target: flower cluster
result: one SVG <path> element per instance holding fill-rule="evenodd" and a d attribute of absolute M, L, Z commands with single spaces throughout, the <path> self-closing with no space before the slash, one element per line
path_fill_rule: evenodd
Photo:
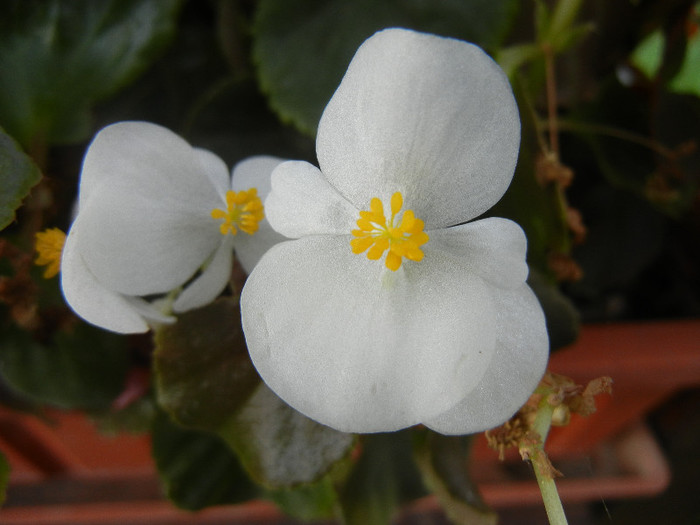
<path fill-rule="evenodd" d="M 61 283 L 66 302 L 85 320 L 109 330 L 126 333 L 146 332 L 152 324 L 174 322 L 172 314 L 199 307 L 211 301 L 222 292 L 229 280 L 234 247 L 242 266 L 249 272 L 270 245 L 281 239 L 264 220 L 261 200 L 269 190 L 269 175 L 281 160 L 270 157 L 253 157 L 238 164 L 231 175 L 221 159 L 209 151 L 194 148 L 181 138 L 163 127 L 143 122 L 122 122 L 107 127 L 97 134 L 86 153 L 81 175 L 76 217 L 67 235 L 61 261 Z"/>
<path fill-rule="evenodd" d="M 465 434 L 493 427 L 505 421 L 528 399 L 545 369 L 548 344 L 542 309 L 527 283 L 526 239 L 519 225 L 501 217 L 474 220 L 497 202 L 509 186 L 518 155 L 520 132 L 518 109 L 505 74 L 480 48 L 464 42 L 400 29 L 388 29 L 375 34 L 360 47 L 320 120 L 316 145 L 319 165 L 259 156 L 238 163 L 230 177 L 224 163 L 211 152 L 193 148 L 178 136 L 156 125 L 130 121 L 109 126 L 98 134 L 84 157 L 77 214 L 66 239 L 61 262 L 62 288 L 68 304 L 87 321 L 117 332 L 143 332 L 153 324 L 173 322 L 177 313 L 207 304 L 222 292 L 230 276 L 234 251 L 249 276 L 241 295 L 242 323 L 250 356 L 262 379 L 282 399 L 309 418 L 347 433 L 392 431 L 421 423 L 444 434 Z"/>

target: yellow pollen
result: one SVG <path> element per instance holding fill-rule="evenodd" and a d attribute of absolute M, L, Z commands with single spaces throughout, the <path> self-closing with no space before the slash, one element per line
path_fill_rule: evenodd
<path fill-rule="evenodd" d="M 66 234 L 58 228 L 51 228 L 35 234 L 35 249 L 37 253 L 37 257 L 34 264 L 41 266 L 47 266 L 42 277 L 49 279 L 55 276 L 59 273 L 62 252 L 66 237 Z"/>
<path fill-rule="evenodd" d="M 264 219 L 263 205 L 261 200 L 258 196 L 256 187 L 250 189 L 238 192 L 228 191 L 226 197 L 227 209 L 225 210 L 216 208 L 211 211 L 211 218 L 218 220 L 223 219 L 223 223 L 220 226 L 220 231 L 222 235 L 232 234 L 236 235 L 239 230 L 251 235 L 258 231 L 260 221 Z"/>
<path fill-rule="evenodd" d="M 358 228 L 351 232 L 354 238 L 350 241 L 353 253 L 358 254 L 367 251 L 367 258 L 371 260 L 378 260 L 388 250 L 385 262 L 386 267 L 394 272 L 401 266 L 403 257 L 413 261 L 421 261 L 424 255 L 420 247 L 429 240 L 429 236 L 423 231 L 424 225 L 423 221 L 415 217 L 413 210 L 407 210 L 403 212 L 399 221 L 397 216 L 403 205 L 403 198 L 399 191 L 392 195 L 390 203 L 391 216 L 388 222 L 384 214 L 384 206 L 379 198 L 370 199 L 370 211 L 360 211 L 360 217 L 357 221 Z"/>

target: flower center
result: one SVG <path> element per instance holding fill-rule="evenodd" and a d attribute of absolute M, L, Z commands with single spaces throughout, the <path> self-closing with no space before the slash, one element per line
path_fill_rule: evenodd
<path fill-rule="evenodd" d="M 263 204 L 257 194 L 257 188 L 251 188 L 237 193 L 231 190 L 226 193 L 227 210 L 215 208 L 211 212 L 211 218 L 218 220 L 224 219 L 220 227 L 220 231 L 222 235 L 232 234 L 236 235 L 239 229 L 247 234 L 252 235 L 258 230 L 259 224 L 264 218 Z"/>
<path fill-rule="evenodd" d="M 394 272 L 401 266 L 403 257 L 413 261 L 421 261 L 424 255 L 420 247 L 429 240 L 429 236 L 423 231 L 424 225 L 423 221 L 416 218 L 412 210 L 407 210 L 402 213 L 399 221 L 397 216 L 403 205 L 403 199 L 400 192 L 395 192 L 391 198 L 391 216 L 388 222 L 385 216 L 383 204 L 379 198 L 371 199 L 369 211 L 360 211 L 360 217 L 357 221 L 358 228 L 351 232 L 354 237 L 350 242 L 353 253 L 358 254 L 367 251 L 367 258 L 371 260 L 377 260 L 388 250 L 385 262 L 386 267 Z"/>
<path fill-rule="evenodd" d="M 38 257 L 34 260 L 36 265 L 47 266 L 44 272 L 43 277 L 47 279 L 53 277 L 59 273 L 62 252 L 66 237 L 66 234 L 58 228 L 51 228 L 35 234 L 35 249 Z"/>

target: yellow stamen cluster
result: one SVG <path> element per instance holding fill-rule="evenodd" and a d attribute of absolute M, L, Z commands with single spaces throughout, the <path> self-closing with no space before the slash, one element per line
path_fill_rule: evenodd
<path fill-rule="evenodd" d="M 228 191 L 226 197 L 227 209 L 213 209 L 211 212 L 211 218 L 218 220 L 223 219 L 224 222 L 220 225 L 220 231 L 222 235 L 232 234 L 236 235 L 239 230 L 251 235 L 258 231 L 260 221 L 264 219 L 263 205 L 261 200 L 258 196 L 256 187 L 238 192 Z"/>
<path fill-rule="evenodd" d="M 58 228 L 51 228 L 35 234 L 35 249 L 37 253 L 37 257 L 34 264 L 41 266 L 47 266 L 42 277 L 49 279 L 55 276 L 59 273 L 62 252 L 66 237 L 66 234 Z"/>
<path fill-rule="evenodd" d="M 423 221 L 415 217 L 413 210 L 407 210 L 402 213 L 400 222 L 397 221 L 397 216 L 403 205 L 403 198 L 400 192 L 395 192 L 391 198 L 391 216 L 388 222 L 385 216 L 383 204 L 379 198 L 373 198 L 370 203 L 370 211 L 360 211 L 360 217 L 357 221 L 358 229 L 352 230 L 352 234 L 355 238 L 351 240 L 352 251 L 357 254 L 367 251 L 367 258 L 371 260 L 378 260 L 388 248 L 385 264 L 388 269 L 395 271 L 401 266 L 403 257 L 413 261 L 421 261 L 424 255 L 420 247 L 429 240 L 429 236 L 423 231 L 424 225 Z"/>

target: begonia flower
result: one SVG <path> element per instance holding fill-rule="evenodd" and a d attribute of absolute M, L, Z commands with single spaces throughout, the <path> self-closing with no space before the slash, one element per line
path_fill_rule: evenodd
<path fill-rule="evenodd" d="M 207 304 L 222 292 L 231 276 L 233 248 L 245 271 L 249 272 L 268 247 L 283 238 L 270 228 L 265 219 L 261 201 L 269 192 L 271 172 L 282 160 L 271 157 L 252 157 L 237 164 L 231 174 L 223 161 L 211 152 L 193 147 L 176 134 L 158 125 L 142 122 L 122 122 L 106 127 L 96 135 L 84 158 L 80 182 L 77 214 L 66 239 L 61 262 L 62 289 L 66 300 L 76 313 L 92 324 L 120 333 L 146 332 L 152 323 L 169 323 L 175 321 L 172 315 Z"/>
<path fill-rule="evenodd" d="M 272 173 L 272 190 L 264 205 L 271 225 L 289 239 L 268 250 L 248 278 L 241 297 L 243 327 L 251 358 L 263 380 L 279 397 L 310 418 L 341 431 L 362 433 L 392 431 L 421 423 L 443 434 L 467 434 L 496 426 L 510 417 L 529 397 L 543 373 L 548 356 L 548 340 L 542 308 L 527 283 L 526 238 L 518 224 L 504 218 L 475 219 L 496 203 L 510 184 L 518 154 L 520 135 L 519 113 L 505 73 L 481 49 L 465 42 L 401 29 L 387 29 L 372 36 L 358 50 L 320 120 L 316 145 L 320 169 L 306 162 L 284 162 Z"/>

